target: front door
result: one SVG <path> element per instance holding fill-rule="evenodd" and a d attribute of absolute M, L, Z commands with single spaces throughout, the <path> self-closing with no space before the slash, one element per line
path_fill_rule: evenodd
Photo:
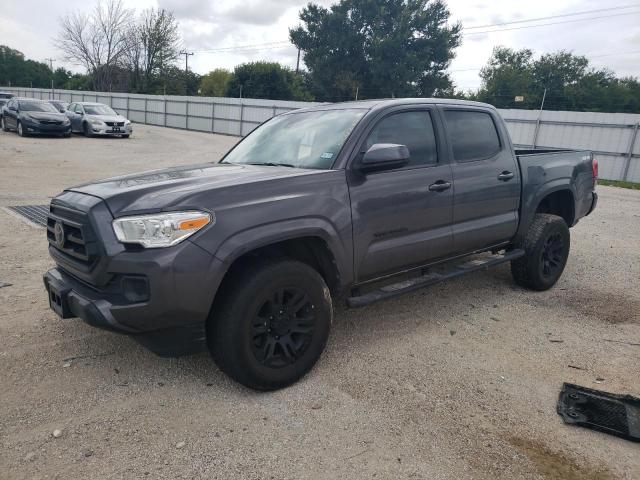
<path fill-rule="evenodd" d="M 444 153 L 444 145 L 438 133 L 442 128 L 435 111 L 426 107 L 406 107 L 393 110 L 378 120 L 370 128 L 358 150 L 360 158 L 368 148 L 375 144 L 388 143 L 406 145 L 411 153 L 408 166 L 398 169 L 364 174 L 357 170 L 358 157 L 348 171 L 352 213 L 354 244 L 354 267 L 357 281 L 363 281 L 422 264 L 449 254 L 452 246 L 452 173 Z"/>
<path fill-rule="evenodd" d="M 455 186 L 453 206 L 453 233 L 456 254 L 466 253 L 512 240 L 518 226 L 518 213 L 520 197 L 520 175 L 506 131 L 494 110 L 481 108 L 465 107 L 448 107 L 443 110 L 452 156 L 452 167 Z"/>

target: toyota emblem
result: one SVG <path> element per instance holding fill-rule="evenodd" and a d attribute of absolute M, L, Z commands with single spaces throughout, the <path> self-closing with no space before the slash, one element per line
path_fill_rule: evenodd
<path fill-rule="evenodd" d="M 57 246 L 62 249 L 64 247 L 65 241 L 65 232 L 62 223 L 58 222 L 56 222 L 54 226 L 54 233 L 55 241 Z"/>

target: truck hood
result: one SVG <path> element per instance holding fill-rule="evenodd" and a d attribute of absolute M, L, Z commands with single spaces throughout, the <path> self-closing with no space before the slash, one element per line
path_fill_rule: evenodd
<path fill-rule="evenodd" d="M 301 169 L 288 167 L 206 163 L 206 164 L 172 168 L 116 177 L 72 187 L 66 190 L 87 194 L 103 199 L 115 216 L 145 212 L 154 212 L 172 208 L 179 205 L 184 206 L 190 197 L 208 191 L 237 187 L 242 185 L 322 172 L 322 170 Z M 200 205 L 186 205 L 197 209 Z"/>

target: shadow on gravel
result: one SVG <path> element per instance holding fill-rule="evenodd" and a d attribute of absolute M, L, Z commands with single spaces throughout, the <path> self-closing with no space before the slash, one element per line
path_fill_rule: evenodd
<path fill-rule="evenodd" d="M 561 453 L 553 451 L 543 444 L 531 439 L 525 439 L 517 437 L 513 437 L 508 440 L 519 452 L 527 457 L 535 466 L 538 472 L 544 479 L 553 480 L 613 480 L 617 477 L 606 469 L 596 469 L 589 465 L 580 464 Z"/>
<path fill-rule="evenodd" d="M 581 287 L 580 289 L 576 288 L 563 290 L 557 298 L 558 302 L 574 310 L 580 314 L 596 318 L 611 324 L 640 323 L 640 300 L 631 297 L 623 294 L 593 289 L 586 287 Z"/>

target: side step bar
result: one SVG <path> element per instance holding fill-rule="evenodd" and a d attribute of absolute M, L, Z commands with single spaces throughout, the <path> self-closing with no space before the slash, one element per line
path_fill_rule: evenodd
<path fill-rule="evenodd" d="M 515 249 L 501 254 L 496 254 L 489 256 L 471 260 L 455 266 L 449 270 L 441 273 L 428 273 L 422 276 L 393 284 L 387 285 L 378 289 L 362 295 L 347 298 L 347 305 L 352 308 L 365 306 L 378 301 L 391 298 L 428 286 L 475 271 L 487 269 L 516 259 L 524 256 L 525 252 L 523 249 Z"/>

